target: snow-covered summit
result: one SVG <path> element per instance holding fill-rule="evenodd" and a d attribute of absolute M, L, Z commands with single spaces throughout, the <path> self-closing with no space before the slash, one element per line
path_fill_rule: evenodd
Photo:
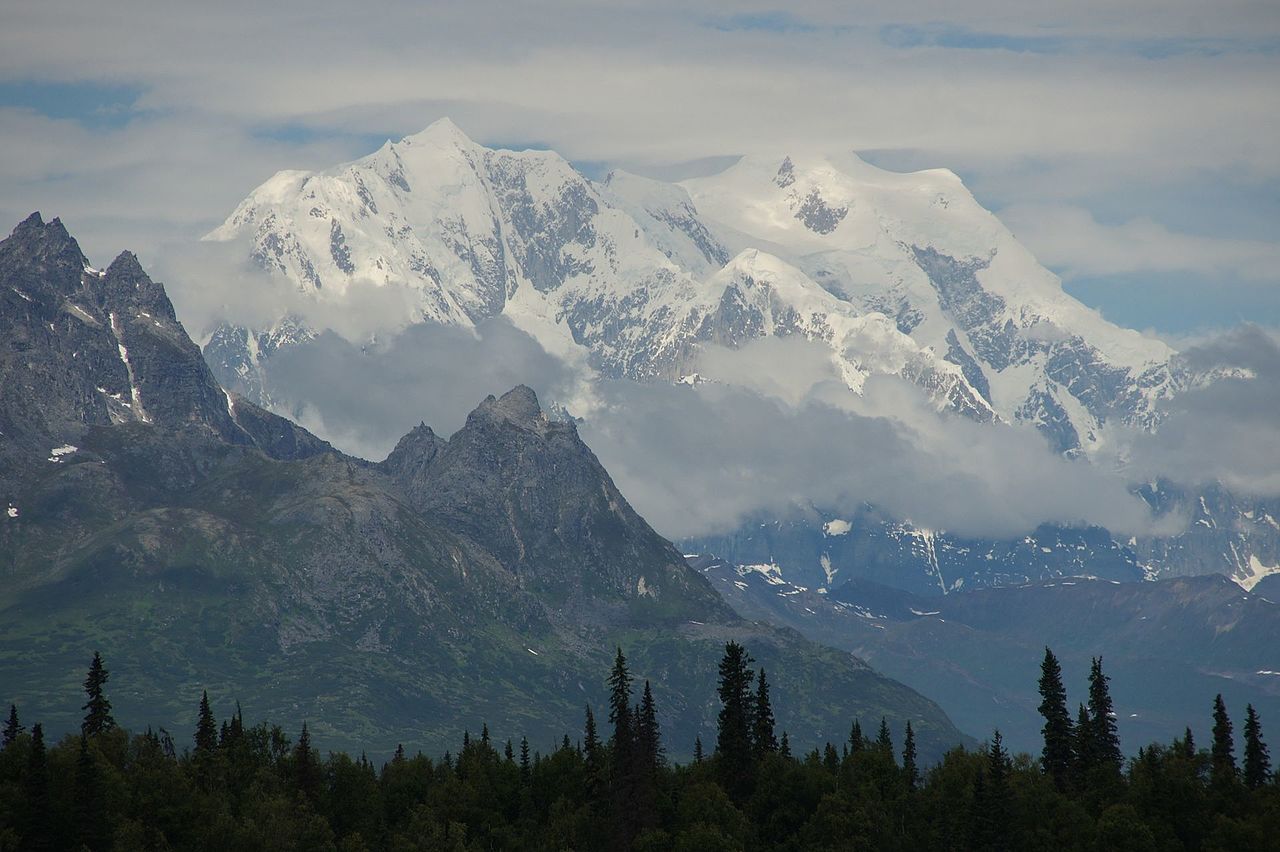
<path fill-rule="evenodd" d="M 607 376 L 670 381 L 691 371 L 704 344 L 739 346 L 756 337 L 798 335 L 830 345 L 838 369 L 855 391 L 871 373 L 897 374 L 926 389 L 939 405 L 971 416 L 1035 422 L 1062 450 L 1087 450 L 1101 442 L 1109 419 L 1149 422 L 1155 400 L 1167 391 L 1170 350 L 1161 343 L 1116 327 L 1063 292 L 1059 282 L 945 169 L 899 174 L 874 167 L 853 155 L 746 157 L 720 174 L 672 185 L 618 171 L 596 184 L 554 152 L 493 150 L 477 144 L 446 118 L 362 159 L 321 172 L 280 172 L 255 190 L 208 239 L 244 242 L 250 258 L 316 300 L 341 304 L 377 287 L 401 287 L 411 294 L 401 326 L 423 321 L 468 326 L 502 313 L 554 352 L 573 354 Z M 260 368 L 261 352 L 244 357 L 218 351 L 234 372 Z"/>

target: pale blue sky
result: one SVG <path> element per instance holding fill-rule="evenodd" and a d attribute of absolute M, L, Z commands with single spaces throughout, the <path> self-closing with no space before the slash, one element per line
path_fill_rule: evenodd
<path fill-rule="evenodd" d="M 176 250 L 218 223 L 249 190 L 279 168 L 319 168 L 359 155 L 448 114 L 479 142 L 551 146 L 593 174 L 617 165 L 660 176 L 681 176 L 746 152 L 852 148 L 891 168 L 951 167 L 1082 299 L 1121 323 L 1180 336 L 1250 320 L 1280 327 L 1280 5 L 1273 2 L 1198 2 L 968 3 L 787 4 L 645 3 L 387 3 L 368 10 L 327 3 L 209 4 L 187 11 L 168 4 L 124 0 L 111 5 L 49 2 L 6 11 L 0 44 L 0 216 L 12 224 L 35 208 L 64 219 L 98 261 L 129 247 L 147 258 Z"/>

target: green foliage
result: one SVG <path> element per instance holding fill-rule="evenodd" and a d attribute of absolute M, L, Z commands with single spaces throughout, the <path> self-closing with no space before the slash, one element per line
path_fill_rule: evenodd
<path fill-rule="evenodd" d="M 1212 747 L 1211 752 L 1212 759 L 1211 768 L 1213 782 L 1219 786 L 1230 785 L 1236 781 L 1237 771 L 1234 753 L 1233 727 L 1225 706 L 1222 696 L 1219 692 L 1215 699 L 1213 709 Z"/>
<path fill-rule="evenodd" d="M 1041 700 L 1038 710 L 1045 720 L 1042 730 L 1044 745 L 1041 757 L 1042 768 L 1052 779 L 1059 790 L 1065 790 L 1069 782 L 1074 758 L 1073 749 L 1074 732 L 1067 704 L 1066 690 L 1063 684 L 1060 664 L 1050 649 L 1046 647 L 1038 686 Z"/>
<path fill-rule="evenodd" d="M 753 711 L 751 689 L 754 673 L 750 668 L 751 658 L 742 645 L 736 642 L 730 642 L 725 645 L 724 655 L 719 665 L 718 693 L 722 706 L 718 716 L 718 729 L 716 753 L 721 785 L 735 802 L 741 802 L 750 794 L 754 762 L 752 742 Z"/>
<path fill-rule="evenodd" d="M 745 649 L 739 645 L 722 660 L 721 701 L 745 703 L 750 787 L 733 789 L 725 783 L 726 749 L 684 766 L 662 759 L 659 697 L 648 683 L 637 705 L 630 705 L 630 676 L 613 678 L 633 732 L 632 763 L 622 763 L 615 741 L 602 742 L 588 706 L 579 747 L 570 731 L 540 755 L 523 736 L 518 748 L 498 749 L 485 724 L 479 737 L 462 734 L 460 750 L 437 761 L 399 749 L 381 765 L 339 752 L 321 756 L 306 722 L 294 742 L 276 725 L 245 725 L 240 709 L 220 723 L 206 700 L 208 729 L 222 734 L 180 754 L 166 732 L 148 730 L 132 737 L 118 727 L 90 736 L 73 734 L 46 748 L 43 725 L 17 731 L 0 753 L 0 849 L 165 850 L 332 850 L 338 852 L 441 850 L 811 850 L 879 849 L 1030 850 L 1270 850 L 1280 835 L 1280 787 L 1271 780 L 1256 713 L 1247 715 L 1244 777 L 1258 783 L 1215 783 L 1212 751 L 1197 752 L 1189 736 L 1144 748 L 1111 783 L 1061 786 L 1039 759 L 1009 754 L 998 731 L 978 752 L 956 748 L 923 772 L 916 762 L 914 723 L 904 725 L 901 768 L 882 744 L 890 736 L 887 722 L 870 748 L 857 728 L 850 748 L 825 743 L 796 758 L 786 748 L 752 751 L 761 703 Z M 1216 735 L 1231 736 L 1224 705 L 1215 701 Z M 626 675 L 625 658 L 618 654 L 613 675 Z"/>
<path fill-rule="evenodd" d="M 82 708 L 85 712 L 82 728 L 82 733 L 87 736 L 95 736 L 114 727 L 115 723 L 111 713 L 112 706 L 105 694 L 105 688 L 109 675 L 99 652 L 95 652 L 84 684 L 87 700 Z"/>
<path fill-rule="evenodd" d="M 1246 721 L 1244 730 L 1246 743 L 1244 761 L 1244 780 L 1247 787 L 1256 790 L 1265 784 L 1270 776 L 1270 765 L 1269 750 L 1262 738 L 1260 721 L 1254 707 L 1250 703 L 1247 707 Z"/>

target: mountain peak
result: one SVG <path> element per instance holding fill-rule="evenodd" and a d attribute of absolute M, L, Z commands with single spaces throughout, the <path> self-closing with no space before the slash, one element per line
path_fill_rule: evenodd
<path fill-rule="evenodd" d="M 441 144 L 452 144 L 460 146 L 470 146 L 476 143 L 448 117 L 442 117 L 433 122 L 420 132 L 403 137 L 402 143 L 406 145 Z"/>
<path fill-rule="evenodd" d="M 498 398 L 489 395 L 475 411 L 474 415 L 483 414 L 496 419 L 504 420 L 525 428 L 538 428 L 546 424 L 547 420 L 535 392 L 530 388 L 522 384 L 515 387 Z"/>
<path fill-rule="evenodd" d="M 111 276 L 130 280 L 142 278 L 146 278 L 147 276 L 136 255 L 130 251 L 122 251 L 112 262 L 106 270 L 107 274 Z"/>
<path fill-rule="evenodd" d="M 37 210 L 31 214 L 14 228 L 9 239 L 4 241 L 13 245 L 26 245 L 34 248 L 38 246 L 38 253 L 45 256 L 54 256 L 69 251 L 74 253 L 73 261 L 84 262 L 78 245 L 68 232 L 59 218 L 55 218 L 46 223 Z"/>

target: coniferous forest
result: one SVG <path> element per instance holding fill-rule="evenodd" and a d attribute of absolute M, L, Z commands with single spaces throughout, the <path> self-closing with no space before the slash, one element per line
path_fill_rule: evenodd
<path fill-rule="evenodd" d="M 729 642 L 720 663 L 717 689 L 720 705 L 715 741 L 692 743 L 693 761 L 682 765 L 666 758 L 659 722 L 659 694 L 633 679 L 621 649 L 608 676 L 608 708 L 584 708 L 583 728 L 553 746 L 494 739 L 486 727 L 462 734 L 458 751 L 435 758 L 398 749 L 383 765 L 343 753 L 320 753 L 303 722 L 295 738 L 270 723 L 246 724 L 240 709 L 220 721 L 204 694 L 193 705 L 193 730 L 180 735 L 164 731 L 126 732 L 112 719 L 108 667 L 96 653 L 86 675 L 82 730 L 51 744 L 40 724 L 10 706 L 0 754 L 0 850 L 683 850 L 1192 850 L 1273 850 L 1280 847 L 1280 794 L 1258 716 L 1250 705 L 1243 713 L 1243 750 L 1237 760 L 1234 723 L 1220 695 L 1206 703 L 1207 748 L 1187 732 L 1169 744 L 1152 743 L 1127 761 L 1121 752 L 1109 688 L 1100 658 L 1092 662 L 1086 701 L 1071 712 L 1058 661 L 1047 648 L 1038 685 L 1044 737 L 1041 755 L 1009 755 L 997 730 L 979 750 L 953 749 L 936 766 L 919 766 L 910 723 L 897 743 L 884 720 L 852 720 L 848 741 L 800 750 L 805 733 L 775 730 L 773 704 L 781 700 L 743 646 Z"/>

